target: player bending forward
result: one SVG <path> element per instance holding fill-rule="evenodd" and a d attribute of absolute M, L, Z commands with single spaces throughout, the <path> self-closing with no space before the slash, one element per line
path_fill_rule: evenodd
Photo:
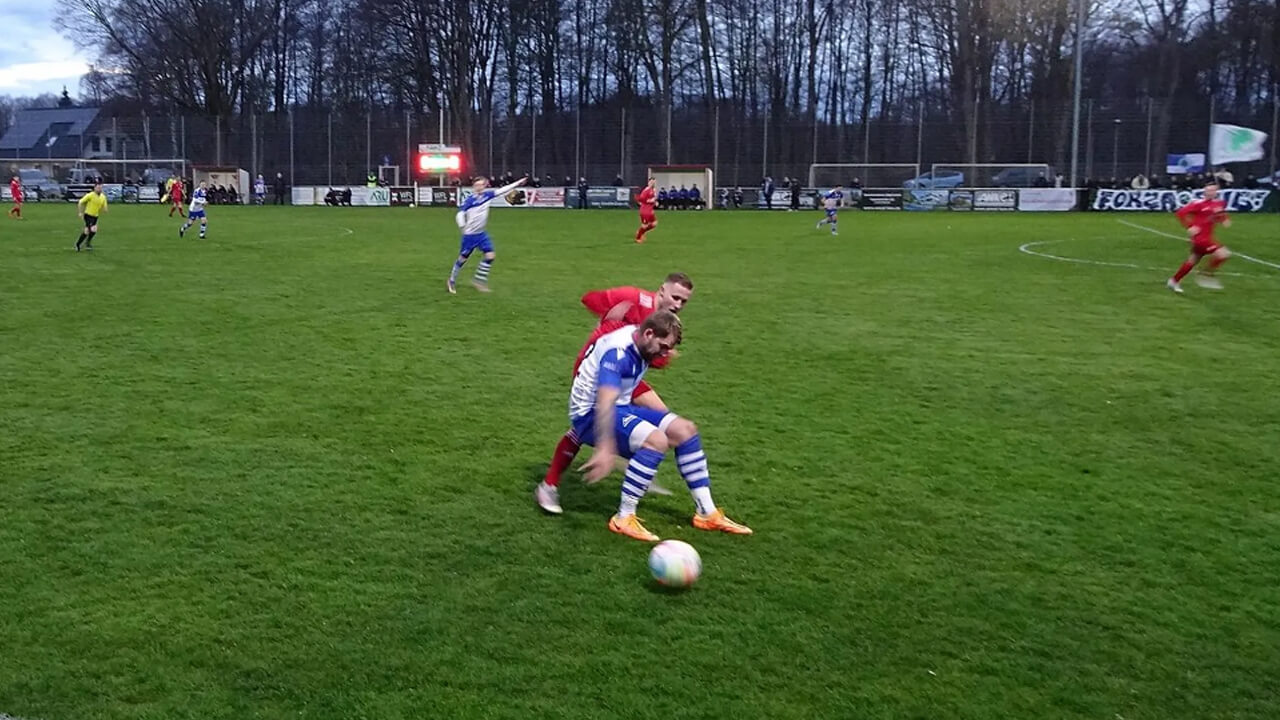
<path fill-rule="evenodd" d="M 495 196 L 504 195 L 527 182 L 527 176 L 496 190 L 489 189 L 487 179 L 480 177 L 473 182 L 473 193 L 462 204 L 456 216 L 456 221 L 462 232 L 459 254 L 453 266 L 447 282 L 447 289 L 450 294 L 456 294 L 456 281 L 458 275 L 472 253 L 478 248 L 484 253 L 472 281 L 473 287 L 482 292 L 489 292 L 488 279 L 491 266 L 496 256 L 492 242 L 486 231 L 490 203 Z"/>
<path fill-rule="evenodd" d="M 658 290 L 653 292 L 627 286 L 587 292 L 581 299 L 582 304 L 595 315 L 601 319 L 578 354 L 573 367 L 575 376 L 585 356 L 602 336 L 625 325 L 638 325 L 656 311 L 667 311 L 678 314 L 690 299 L 693 289 L 692 280 L 683 272 L 673 272 L 668 275 Z M 562 437 L 556 447 L 544 480 L 535 490 L 536 503 L 544 510 L 553 514 L 560 514 L 562 510 L 557 493 L 563 472 L 570 467 L 582 444 L 571 427 Z M 633 404 L 664 411 L 668 408 L 649 384 L 642 380 L 633 393 Z M 672 355 L 668 354 L 654 358 L 650 365 L 655 368 L 662 368 L 668 365 Z"/>
<path fill-rule="evenodd" d="M 650 177 L 645 188 L 638 195 L 640 221 L 640 226 L 635 236 L 635 243 L 643 243 L 645 234 L 657 227 L 658 223 L 654 209 L 657 202 L 656 178 Z"/>
<path fill-rule="evenodd" d="M 202 180 L 192 194 L 187 218 L 179 230 L 179 237 L 184 237 L 186 231 L 198 220 L 200 221 L 199 239 L 205 239 L 207 231 L 207 220 L 205 208 L 207 201 L 207 183 Z M 181 187 L 180 181 L 173 186 L 175 191 Z"/>
<path fill-rule="evenodd" d="M 843 198 L 842 185 L 838 185 L 823 195 L 823 204 L 826 215 L 824 219 L 820 220 L 815 227 L 819 229 L 825 224 L 829 224 L 831 235 L 837 235 L 837 215 L 840 204 Z"/>
<path fill-rule="evenodd" d="M 1202 199 L 1191 202 L 1176 211 L 1177 219 L 1187 228 L 1191 254 L 1167 283 L 1167 287 L 1176 293 L 1183 293 L 1180 282 L 1205 256 L 1209 257 L 1208 266 L 1197 274 L 1197 285 L 1212 289 L 1222 289 L 1222 285 L 1216 276 L 1217 270 L 1232 255 L 1227 248 L 1217 243 L 1213 236 L 1215 224 L 1230 227 L 1230 220 L 1227 215 L 1225 203 L 1218 198 L 1219 185 L 1211 182 L 1204 187 Z"/>
<path fill-rule="evenodd" d="M 596 483 L 612 472 L 617 455 L 629 458 L 622 485 L 619 508 L 608 524 L 609 530 L 639 540 L 655 542 L 660 538 L 647 530 L 636 516 L 637 505 L 650 487 L 666 453 L 674 447 L 679 470 L 697 506 L 691 525 L 698 529 L 747 535 L 751 529 L 728 518 L 712 501 L 708 467 L 697 426 L 671 412 L 632 404 L 633 395 L 651 361 L 670 352 L 681 339 L 680 319 L 671 311 L 654 312 L 640 326 L 628 325 L 602 336 L 587 355 L 574 378 L 569 401 L 570 422 L 579 440 L 595 448 L 591 458 L 582 466 L 587 482 Z"/>

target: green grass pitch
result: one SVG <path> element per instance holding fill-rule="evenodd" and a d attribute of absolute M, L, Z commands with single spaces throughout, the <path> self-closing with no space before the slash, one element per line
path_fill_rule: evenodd
<path fill-rule="evenodd" d="M 1118 222 L 1176 231 L 1165 215 L 843 214 L 838 239 L 814 229 L 816 213 L 666 213 L 645 246 L 632 244 L 633 212 L 493 211 L 490 229 L 498 248 L 491 295 L 443 289 L 458 240 L 449 211 L 212 207 L 209 240 L 180 239 L 162 207 L 115 207 L 104 218 L 94 254 L 71 252 L 79 226 L 72 206 L 27 206 L 28 220 L 0 222 L 0 713 L 42 720 L 220 718 L 1113 718 L 1280 718 L 1280 270 L 1238 258 L 1227 264 L 1226 291 L 1167 292 L 1162 283 L 1184 257 L 1183 244 Z M 691 503 L 669 459 L 658 476 L 676 495 L 646 497 L 640 513 L 654 532 L 694 543 L 706 563 L 702 581 L 688 593 L 661 593 L 647 580 L 646 546 L 607 532 L 619 479 L 591 487 L 566 479 L 563 518 L 541 516 L 530 495 L 565 424 L 570 363 L 594 323 L 577 302 L 583 290 L 620 284 L 649 286 L 677 268 L 695 278 L 682 357 L 650 378 L 673 408 L 702 426 L 718 503 L 757 531 L 746 539 L 691 530 Z M 1236 251 L 1280 264 L 1280 218 L 1242 217 L 1220 237 Z"/>

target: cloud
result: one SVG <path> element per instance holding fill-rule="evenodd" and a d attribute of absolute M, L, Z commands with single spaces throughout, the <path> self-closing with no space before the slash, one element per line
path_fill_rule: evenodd
<path fill-rule="evenodd" d="M 82 60 L 66 60 L 64 61 L 54 61 L 19 63 L 0 67 L 0 91 L 21 90 L 44 86 L 51 81 L 61 81 L 72 80 L 78 83 L 80 76 L 88 72 L 88 64 Z"/>
<path fill-rule="evenodd" d="M 63 84 L 73 91 L 78 88 L 80 76 L 87 72 L 89 58 L 52 26 L 56 11 L 53 2 L 41 3 L 25 3 L 23 7 L 6 7 L 0 10 L 0 28 L 4 28 L 6 42 L 0 45 L 0 93 L 26 95 L 60 91 Z"/>

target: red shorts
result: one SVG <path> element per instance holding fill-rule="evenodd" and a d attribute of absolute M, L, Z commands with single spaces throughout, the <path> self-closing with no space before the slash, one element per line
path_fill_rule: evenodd
<path fill-rule="evenodd" d="M 1194 253 L 1202 255 L 1211 255 L 1222 247 L 1212 237 L 1201 234 L 1192 239 L 1192 249 Z"/>
<path fill-rule="evenodd" d="M 644 380 L 640 380 L 632 394 L 633 400 L 640 397 L 645 394 L 653 391 L 652 387 Z"/>
<path fill-rule="evenodd" d="M 642 224 L 651 224 L 656 221 L 656 215 L 652 209 L 640 209 L 640 219 Z"/>

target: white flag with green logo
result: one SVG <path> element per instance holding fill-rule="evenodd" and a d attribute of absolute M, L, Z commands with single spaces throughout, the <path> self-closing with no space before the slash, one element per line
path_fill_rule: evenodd
<path fill-rule="evenodd" d="M 1239 162 L 1246 162 L 1261 159 L 1266 155 L 1262 147 L 1268 136 L 1265 132 L 1235 125 L 1214 123 L 1211 128 L 1210 151 L 1210 162 L 1215 165 Z"/>

